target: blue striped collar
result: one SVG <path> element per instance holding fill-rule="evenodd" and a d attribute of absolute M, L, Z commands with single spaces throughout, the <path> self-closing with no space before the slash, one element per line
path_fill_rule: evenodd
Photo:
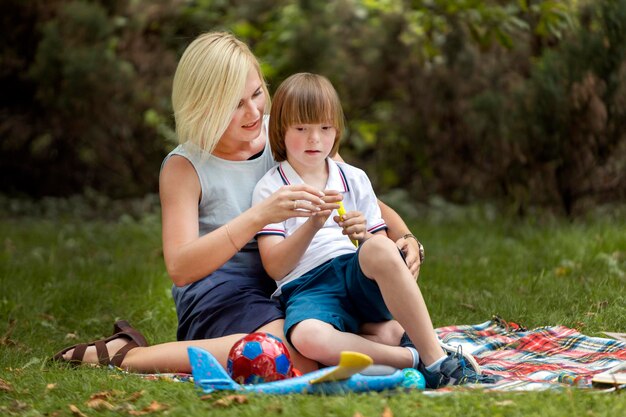
<path fill-rule="evenodd" d="M 326 189 L 337 190 L 341 192 L 349 192 L 350 190 L 344 170 L 333 160 L 329 158 L 326 158 L 329 171 L 329 175 L 326 186 Z M 284 185 L 300 184 L 305 183 L 298 174 L 287 161 L 283 161 L 277 166 L 277 171 Z"/>

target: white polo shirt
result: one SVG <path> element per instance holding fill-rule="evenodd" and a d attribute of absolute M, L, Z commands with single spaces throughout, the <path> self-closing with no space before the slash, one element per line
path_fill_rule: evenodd
<path fill-rule="evenodd" d="M 329 173 L 326 189 L 339 190 L 343 195 L 343 204 L 347 212 L 356 210 L 362 212 L 366 219 L 367 230 L 372 233 L 388 228 L 382 218 L 379 206 L 371 184 L 365 172 L 348 164 L 336 162 L 327 157 Z M 318 266 L 335 257 L 357 251 L 348 236 L 342 234 L 342 229 L 333 221 L 334 212 L 327 220 L 322 229 L 318 231 L 307 249 L 294 269 L 278 282 L 278 289 L 272 296 L 279 296 L 282 285 L 295 279 Z M 253 193 L 252 206 L 257 204 L 268 197 L 284 185 L 299 184 L 305 183 L 287 161 L 283 162 L 269 170 L 257 184 Z M 259 231 L 256 235 L 279 235 L 285 237 L 290 236 L 299 227 L 306 222 L 308 218 L 294 217 L 281 223 L 269 224 Z"/>

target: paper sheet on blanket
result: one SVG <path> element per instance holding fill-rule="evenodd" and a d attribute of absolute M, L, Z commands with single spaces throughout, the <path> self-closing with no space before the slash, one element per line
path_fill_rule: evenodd
<path fill-rule="evenodd" d="M 626 363 L 623 363 L 605 372 L 597 374 L 593 377 L 592 382 L 598 384 L 602 384 L 621 385 L 626 384 Z"/>
<path fill-rule="evenodd" d="M 623 342 L 626 342 L 626 333 L 607 332 L 602 332 L 606 335 L 614 339 L 619 340 Z"/>

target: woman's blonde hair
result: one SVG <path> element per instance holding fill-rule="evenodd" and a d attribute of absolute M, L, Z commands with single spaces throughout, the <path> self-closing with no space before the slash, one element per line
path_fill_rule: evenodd
<path fill-rule="evenodd" d="M 299 73 L 291 76 L 281 83 L 275 93 L 270 113 L 269 132 L 270 142 L 274 158 L 278 162 L 286 160 L 287 156 L 285 144 L 285 133 L 290 126 L 301 124 L 330 123 L 336 128 L 335 142 L 329 156 L 333 156 L 337 153 L 344 128 L 344 116 L 338 94 L 328 79 L 320 75 L 308 73 Z"/>
<path fill-rule="evenodd" d="M 246 44 L 231 34 L 219 32 L 201 34 L 186 48 L 178 64 L 173 82 L 172 101 L 176 126 L 176 133 L 179 143 L 192 142 L 205 152 L 211 153 L 228 127 L 243 93 L 249 70 L 253 68 L 257 71 L 267 101 L 265 106 L 266 112 L 269 107 L 269 95 L 258 61 Z"/>

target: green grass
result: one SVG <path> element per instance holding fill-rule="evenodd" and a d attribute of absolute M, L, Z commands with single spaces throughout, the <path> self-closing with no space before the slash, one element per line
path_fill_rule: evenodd
<path fill-rule="evenodd" d="M 159 217 L 156 213 L 139 218 L 107 215 L 107 221 L 90 214 L 89 220 L 48 211 L 34 216 L 31 209 L 28 216 L 5 210 L 0 219 L 0 378 L 10 385 L 4 389 L 0 380 L 0 415 L 71 415 L 70 403 L 87 415 L 118 415 L 141 410 L 155 400 L 167 408 L 153 415 L 279 416 L 284 415 L 381 416 L 387 407 L 394 416 L 422 415 L 504 416 L 625 415 L 626 399 L 623 394 L 592 394 L 575 390 L 538 393 L 498 393 L 462 392 L 431 398 L 416 392 L 405 394 L 372 394 L 322 398 L 310 396 L 249 397 L 245 403 L 222 406 L 217 400 L 228 398 L 221 394 L 201 401 L 192 384 L 145 380 L 135 376 L 97 368 L 70 369 L 44 360 L 67 344 L 107 336 L 115 318 L 125 318 L 142 330 L 152 343 L 174 340 L 176 317 L 161 254 Z M 576 328 L 589 335 L 601 336 L 601 330 L 626 332 L 626 216 L 619 209 L 570 222 L 541 214 L 525 220 L 503 219 L 486 209 L 432 210 L 411 225 L 426 247 L 426 260 L 419 281 L 428 303 L 435 326 L 482 323 L 495 314 L 530 327 L 559 324 Z M 105 391 L 112 410 L 89 408 L 87 402 L 93 394 Z"/>

